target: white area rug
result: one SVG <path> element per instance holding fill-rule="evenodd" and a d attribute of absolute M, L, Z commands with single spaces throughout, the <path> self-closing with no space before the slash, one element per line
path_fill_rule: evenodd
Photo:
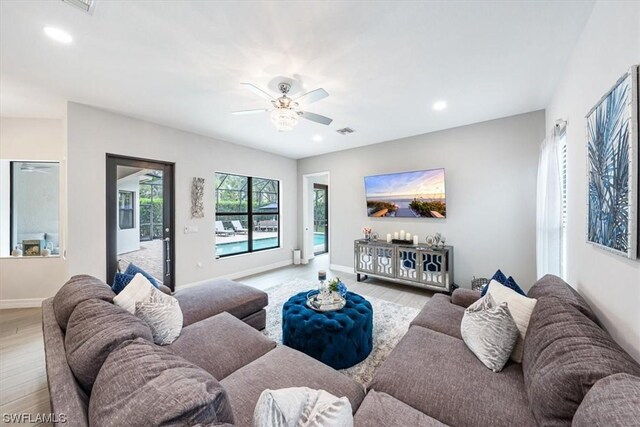
<path fill-rule="evenodd" d="M 362 362 L 352 367 L 340 371 L 365 386 L 371 381 L 377 368 L 385 361 L 393 349 L 408 330 L 410 323 L 420 310 L 367 296 L 363 296 L 371 303 L 374 312 L 373 325 L 373 349 L 370 355 Z M 282 306 L 290 297 L 302 291 L 315 289 L 318 285 L 312 281 L 301 279 L 293 280 L 266 290 L 269 296 L 269 305 L 266 310 L 267 314 L 265 335 L 277 342 L 282 344 Z"/>

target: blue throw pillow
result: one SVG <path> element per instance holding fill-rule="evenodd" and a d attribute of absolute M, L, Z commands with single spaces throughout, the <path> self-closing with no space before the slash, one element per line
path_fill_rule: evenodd
<path fill-rule="evenodd" d="M 493 277 L 488 281 L 494 280 L 524 296 L 526 296 L 526 294 L 519 286 L 515 280 L 512 276 L 507 277 L 500 271 L 502 270 L 497 270 Z M 488 289 L 488 285 L 486 285 L 481 292 L 481 296 L 483 296 L 487 293 Z"/>
<path fill-rule="evenodd" d="M 500 269 L 498 269 L 489 281 L 494 280 L 504 285 L 507 281 L 507 277 L 504 275 Z M 488 287 L 488 283 L 483 289 L 481 293 L 482 298 L 487 293 Z"/>
<path fill-rule="evenodd" d="M 113 280 L 112 289 L 118 295 L 129 283 L 134 277 L 134 275 L 127 274 L 123 273 L 116 273 Z"/>
<path fill-rule="evenodd" d="M 143 276 L 149 280 L 154 287 L 159 288 L 159 285 L 154 277 L 149 274 L 134 264 L 130 263 L 124 273 L 125 274 L 133 276 L 138 273 L 142 274 Z"/>

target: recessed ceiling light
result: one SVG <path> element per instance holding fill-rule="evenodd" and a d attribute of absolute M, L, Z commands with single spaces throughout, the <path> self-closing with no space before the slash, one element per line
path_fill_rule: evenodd
<path fill-rule="evenodd" d="M 324 138 L 320 135 L 317 134 L 312 137 L 313 141 L 317 142 L 321 142 L 323 139 Z"/>
<path fill-rule="evenodd" d="M 61 43 L 67 44 L 72 43 L 73 39 L 70 34 L 58 28 L 52 27 L 44 27 L 44 33 L 49 37 Z"/>
<path fill-rule="evenodd" d="M 447 103 L 444 101 L 436 101 L 438 102 L 434 103 L 433 108 L 434 110 L 439 111 L 443 110 L 447 107 Z"/>

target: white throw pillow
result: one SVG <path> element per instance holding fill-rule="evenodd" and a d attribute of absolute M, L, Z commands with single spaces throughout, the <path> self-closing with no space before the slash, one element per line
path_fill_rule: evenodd
<path fill-rule="evenodd" d="M 295 387 L 277 390 L 264 390 L 261 395 L 256 405 L 253 422 L 253 427 L 353 427 L 352 409 L 349 400 L 345 397 L 339 398 L 323 390 L 316 390 L 305 387 Z"/>
<path fill-rule="evenodd" d="M 115 296 L 113 300 L 116 305 L 126 310 L 132 314 L 135 314 L 135 306 L 136 302 L 148 301 L 152 292 L 161 292 L 156 288 L 154 287 L 148 279 L 138 272 L 127 286 L 117 295 Z"/>
<path fill-rule="evenodd" d="M 537 300 L 533 298 L 526 297 L 505 286 L 494 280 L 489 283 L 488 292 L 498 304 L 505 302 L 507 303 L 510 313 L 514 320 L 519 331 L 519 337 L 510 358 L 515 362 L 521 363 L 522 357 L 524 340 L 528 327 L 529 321 Z"/>
<path fill-rule="evenodd" d="M 177 299 L 161 292 L 153 292 L 147 301 L 135 302 L 135 315 L 148 324 L 152 332 L 154 342 L 159 345 L 167 345 L 173 343 L 180 335 L 183 323 L 183 316 Z"/>

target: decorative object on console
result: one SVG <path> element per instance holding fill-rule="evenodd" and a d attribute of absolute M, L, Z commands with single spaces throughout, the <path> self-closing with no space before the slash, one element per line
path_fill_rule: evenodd
<path fill-rule="evenodd" d="M 488 292 L 498 304 L 507 302 L 510 313 L 518 328 L 519 332 L 519 337 L 511 355 L 511 359 L 520 364 L 522 360 L 524 341 L 528 327 L 530 317 L 537 302 L 537 299 L 525 297 L 514 290 L 494 280 L 492 280 L 487 287 Z"/>
<path fill-rule="evenodd" d="M 203 178 L 194 177 L 192 182 L 191 197 L 191 218 L 204 218 L 204 189 L 205 179 Z"/>
<path fill-rule="evenodd" d="M 638 66 L 634 66 L 619 79 L 611 90 L 604 95 L 586 116 L 588 159 L 588 200 L 587 241 L 596 246 L 633 259 L 638 257 L 638 143 Z"/>
<path fill-rule="evenodd" d="M 41 256 L 41 248 L 44 247 L 44 240 L 22 240 L 22 246 L 23 256 Z"/>
<path fill-rule="evenodd" d="M 377 241 L 379 238 L 379 234 L 376 232 L 372 232 L 370 236 L 370 240 L 375 241 Z"/>
<path fill-rule="evenodd" d="M 406 172 L 369 176 L 364 177 L 367 208 L 368 217 L 439 218 L 446 218 L 445 175 L 444 169 L 427 170 Z M 405 237 L 401 231 L 399 238 L 404 241 Z"/>
<path fill-rule="evenodd" d="M 465 309 L 460 327 L 462 338 L 467 346 L 485 366 L 495 372 L 500 372 L 509 359 L 519 337 L 519 331 L 506 302 L 496 303 L 489 293 Z"/>
<path fill-rule="evenodd" d="M 435 238 L 432 236 L 426 236 L 426 238 L 425 240 L 428 247 L 433 247 L 435 244 Z"/>
<path fill-rule="evenodd" d="M 12 251 L 11 255 L 14 257 L 19 257 L 23 256 L 22 244 L 18 244 Z"/>
<path fill-rule="evenodd" d="M 511 289 L 524 296 L 527 294 L 522 290 L 513 277 L 509 276 L 508 279 L 499 268 L 489 281 L 494 280 L 503 285 Z M 488 285 L 482 289 L 481 296 L 484 296 L 488 290 Z"/>
<path fill-rule="evenodd" d="M 372 229 L 367 227 L 363 227 L 362 230 L 363 235 L 365 240 L 371 240 L 371 237 Z"/>

